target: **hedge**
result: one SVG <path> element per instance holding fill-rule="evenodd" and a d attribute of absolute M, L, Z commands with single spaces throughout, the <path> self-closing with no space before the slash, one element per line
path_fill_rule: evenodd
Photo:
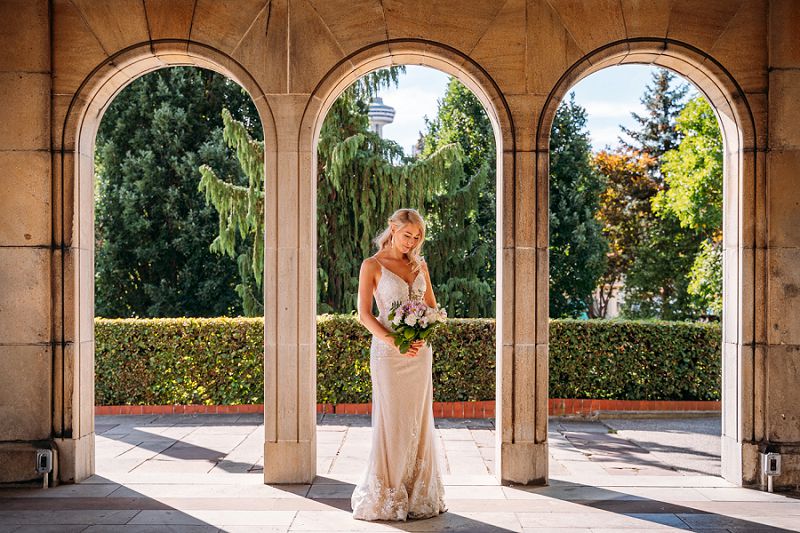
<path fill-rule="evenodd" d="M 96 373 L 96 405 L 240 404 L 263 403 L 263 319 L 256 318 L 95 319 Z M 550 327 L 550 397 L 643 400 L 715 400 L 720 398 L 721 333 L 719 325 L 675 322 L 551 320 Z M 493 319 L 452 319 L 430 340 L 434 350 L 434 400 L 440 401 L 490 400 L 495 398 L 495 323 Z M 321 315 L 317 322 L 317 401 L 323 403 L 360 403 L 370 401 L 369 356 L 370 334 L 350 315 Z"/>

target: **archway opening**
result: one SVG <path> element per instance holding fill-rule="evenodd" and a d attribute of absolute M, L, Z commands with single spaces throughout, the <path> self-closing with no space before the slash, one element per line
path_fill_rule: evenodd
<path fill-rule="evenodd" d="M 754 270 L 752 247 L 755 241 L 755 229 L 747 219 L 754 214 L 754 202 L 750 199 L 755 189 L 755 144 L 753 119 L 741 90 L 725 71 L 710 57 L 701 55 L 695 50 L 682 48 L 679 43 L 656 46 L 641 42 L 610 45 L 575 64 L 562 78 L 550 96 L 543 115 L 540 119 L 538 141 L 540 148 L 550 144 L 550 128 L 553 124 L 558 105 L 574 84 L 593 73 L 615 65 L 643 63 L 668 69 L 690 81 L 707 102 L 720 130 L 722 159 L 721 180 L 721 236 L 719 243 L 722 258 L 721 393 L 721 449 L 723 477 L 740 484 L 753 481 L 755 474 L 751 458 L 755 454 L 752 391 L 741 384 L 753 380 L 753 310 L 758 289 L 751 281 Z"/>
<path fill-rule="evenodd" d="M 95 274 L 108 290 L 103 295 L 106 316 L 146 316 L 243 314 L 243 295 L 261 292 L 252 273 L 251 290 L 236 293 L 235 283 L 247 284 L 241 265 L 242 248 L 233 247 L 239 258 L 220 259 L 217 265 L 228 273 L 224 276 L 212 268 L 211 277 L 204 277 L 204 267 L 215 263 L 213 255 L 199 262 L 190 259 L 198 247 L 209 250 L 219 225 L 217 209 L 198 187 L 203 176 L 199 168 L 204 162 L 228 178 L 235 174 L 233 186 L 246 189 L 234 147 L 223 144 L 223 119 L 219 112 L 227 103 L 233 117 L 252 124 L 254 136 L 261 121 L 268 142 L 274 135 L 264 97 L 254 80 L 218 52 L 195 45 L 189 53 L 185 44 L 170 42 L 155 56 L 150 45 L 125 50 L 94 70 L 66 107 L 60 143 L 64 148 L 59 157 L 55 178 L 67 198 L 58 214 L 63 240 L 72 246 L 60 256 L 65 298 L 56 304 L 58 315 L 65 318 L 61 337 L 71 342 L 55 358 L 63 376 L 80 376 L 74 381 L 56 379 L 54 422 L 59 450 L 68 460 L 61 462 L 60 480 L 77 482 L 95 472 L 95 390 L 108 402 L 142 405 L 256 403 L 263 387 L 263 319 L 260 310 L 253 322 L 255 355 L 248 366 L 251 394 L 245 392 L 246 399 L 211 397 L 232 389 L 202 382 L 219 370 L 214 360 L 230 347 L 217 346 L 175 358 L 157 355 L 175 355 L 163 342 L 179 346 L 187 338 L 208 336 L 208 324 L 201 320 L 175 320 L 173 326 L 107 321 L 95 337 Z M 160 284 L 157 275 L 142 289 L 144 275 L 125 271 L 124 248 L 154 246 L 158 232 L 171 233 L 173 238 L 164 254 L 151 254 L 166 266 Z M 222 284 L 211 292 L 234 291 L 221 307 L 208 298 L 206 308 L 179 305 L 182 298 L 188 299 L 218 273 Z M 95 194 L 102 198 L 102 251 L 117 259 L 106 261 L 107 271 L 95 273 Z M 155 295 L 160 287 L 174 296 L 172 305 L 160 305 L 157 298 L 137 298 L 137 305 L 113 307 L 126 298 L 126 287 L 140 296 Z M 97 185 L 95 161 L 103 162 L 102 173 L 113 168 L 124 175 Z M 202 225 L 207 242 L 185 239 L 193 226 Z M 94 153 L 105 112 L 112 119 L 98 141 L 107 159 Z M 130 101 L 127 110 L 114 109 L 115 97 L 128 90 L 123 98 Z M 169 283 L 170 261 L 178 272 L 175 280 L 195 279 L 196 283 Z M 109 242 L 121 237 L 133 240 L 109 254 Z M 96 361 L 95 350 L 101 336 L 107 362 Z M 121 372 L 127 376 L 128 391 L 114 390 Z M 200 131 L 209 134 L 196 145 L 185 137 Z M 153 194 L 162 179 L 171 179 L 163 195 Z M 211 319 L 228 337 L 237 329 Z M 256 210 L 253 223 L 263 228 L 263 212 Z M 131 253 L 140 258 L 139 273 L 148 266 L 146 255 Z M 257 256 L 263 258 L 263 236 L 251 242 L 259 247 Z M 135 338 L 161 339 L 163 344 L 135 342 Z M 146 141 L 158 131 L 163 138 L 148 146 Z M 260 187 L 263 192 L 264 159 L 262 147 Z M 133 353 L 137 348 L 154 348 L 151 354 Z M 132 144 L 119 151 L 113 145 L 115 141 Z M 161 70 L 170 67 L 200 67 L 205 69 Z M 130 398 L 138 390 L 147 398 Z M 119 222 L 120 215 L 127 215 L 130 220 Z M 148 80 L 148 72 L 161 71 Z M 173 329 L 172 342 L 166 329 Z"/>
<path fill-rule="evenodd" d="M 466 57 L 451 49 L 416 40 L 396 40 L 388 48 L 384 45 L 362 50 L 345 59 L 331 71 L 316 88 L 309 106 L 304 111 L 299 148 L 311 151 L 310 164 L 301 166 L 301 174 L 315 179 L 318 162 L 316 150 L 324 118 L 341 92 L 365 73 L 399 64 L 424 66 L 436 69 L 456 78 L 473 93 L 486 111 L 495 136 L 497 188 L 496 225 L 497 230 L 496 321 L 497 335 L 494 349 L 496 365 L 496 397 L 495 470 L 497 478 L 502 478 L 501 449 L 502 438 L 509 437 L 501 433 L 501 428 L 510 428 L 511 401 L 501 402 L 503 396 L 500 391 L 503 363 L 499 355 L 503 353 L 500 331 L 510 323 L 504 317 L 504 312 L 513 313 L 513 308 L 503 308 L 503 297 L 511 288 L 503 283 L 503 264 L 501 260 L 509 261 L 509 255 L 502 253 L 503 248 L 500 237 L 505 224 L 514 224 L 508 213 L 503 211 L 503 199 L 514 186 L 514 164 L 502 151 L 514 149 L 514 130 L 509 109 L 497 86 L 488 74 Z"/>
<path fill-rule="evenodd" d="M 437 420 L 437 444 L 443 474 L 494 475 L 495 315 L 497 243 L 495 239 L 497 214 L 496 173 L 498 165 L 497 131 L 481 100 L 456 77 L 427 66 L 409 64 L 375 69 L 360 77 L 335 97 L 323 120 L 316 145 L 318 309 L 317 344 L 318 444 L 317 472 L 320 476 L 348 480 L 365 468 L 370 435 L 369 418 L 325 417 L 325 413 L 366 415 L 373 409 L 369 334 L 353 315 L 357 308 L 359 276 L 362 261 L 379 251 L 373 241 L 386 226 L 388 217 L 399 207 L 414 207 L 425 217 L 427 229 L 423 250 L 437 304 L 448 310 L 448 330 L 433 339 L 433 411 Z M 336 332 L 346 331 L 344 342 L 336 341 Z M 468 431 L 475 438 L 463 440 Z M 373 305 L 373 315 L 381 311 Z"/>
<path fill-rule="evenodd" d="M 720 433 L 722 270 L 722 202 L 723 144 L 718 119 L 710 104 L 691 83 L 668 70 L 642 65 L 610 67 L 583 78 L 560 104 L 552 127 L 550 159 L 550 401 L 552 414 L 597 416 L 598 422 L 577 424 L 562 418 L 553 421 L 551 471 L 563 472 L 571 462 L 560 463 L 565 448 L 580 453 L 608 473 L 653 471 L 671 475 L 720 475 Z M 639 411 L 635 420 L 625 410 Z"/>

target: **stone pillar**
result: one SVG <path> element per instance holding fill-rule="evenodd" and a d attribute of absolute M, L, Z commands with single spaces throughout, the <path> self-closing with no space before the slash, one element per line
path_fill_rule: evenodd
<path fill-rule="evenodd" d="M 35 449 L 51 447 L 52 357 L 51 261 L 53 257 L 51 212 L 50 97 L 50 37 L 48 1 L 15 0 L 0 3 L 0 19 L 4 28 L 0 34 L 0 91 L 0 158 L 0 482 L 22 482 L 35 479 Z"/>
<path fill-rule="evenodd" d="M 52 245 L 53 255 L 51 263 L 52 347 L 52 437 L 58 452 L 56 470 L 58 482 L 78 483 L 95 473 L 95 440 L 94 425 L 95 385 L 94 362 L 94 145 L 101 105 L 108 99 L 93 97 L 91 102 L 83 101 L 89 94 L 76 95 L 91 69 L 103 63 L 108 57 L 83 23 L 77 8 L 70 2 L 50 1 L 52 32 L 54 42 L 52 62 L 50 144 L 52 155 Z"/>
<path fill-rule="evenodd" d="M 547 151 L 537 152 L 533 147 L 531 131 L 533 115 L 542 99 L 521 97 L 515 99 L 513 108 L 519 107 L 517 145 L 505 147 L 498 175 L 497 188 L 502 197 L 502 211 L 498 217 L 497 316 L 498 322 L 497 430 L 496 434 L 497 458 L 496 476 L 501 483 L 546 484 L 548 473 L 547 431 L 548 367 L 548 236 Z"/>
<path fill-rule="evenodd" d="M 783 474 L 775 479 L 777 488 L 796 488 L 800 483 L 800 375 L 800 105 L 800 42 L 796 31 L 800 21 L 800 4 L 792 0 L 772 0 L 769 5 L 769 114 L 766 199 L 767 238 L 766 255 L 767 277 L 766 340 L 760 377 L 755 384 L 762 389 L 760 405 L 756 406 L 757 422 L 763 435 L 761 441 L 762 447 L 782 454 Z M 758 482 L 765 483 L 763 473 Z"/>
<path fill-rule="evenodd" d="M 277 146 L 266 146 L 265 214 L 265 419 L 264 474 L 265 483 L 311 483 L 316 473 L 316 221 L 315 204 L 316 187 L 310 146 L 300 147 L 298 141 L 302 114 L 308 99 L 308 95 L 283 94 L 266 96 L 276 122 Z"/>
<path fill-rule="evenodd" d="M 721 473 L 724 478 L 739 485 L 753 485 L 757 474 L 758 450 L 758 416 L 757 397 L 764 391 L 756 384 L 762 375 L 764 338 L 763 264 L 765 236 L 763 221 L 763 201 L 758 198 L 763 195 L 765 176 L 764 145 L 754 140 L 759 136 L 744 135 L 744 144 L 732 147 L 740 133 L 728 114 L 717 107 L 727 150 L 724 160 L 723 266 L 722 354 Z"/>

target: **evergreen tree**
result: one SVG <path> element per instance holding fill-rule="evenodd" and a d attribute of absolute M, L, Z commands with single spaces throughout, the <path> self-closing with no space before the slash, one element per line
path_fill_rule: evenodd
<path fill-rule="evenodd" d="M 421 160 L 408 160 L 397 143 L 382 138 L 369 130 L 367 114 L 369 102 L 381 87 L 396 83 L 401 66 L 367 74 L 343 92 L 333 105 L 322 125 L 318 147 L 318 311 L 323 312 L 350 312 L 356 308 L 358 279 L 361 261 L 374 253 L 372 241 L 394 211 L 402 206 L 422 206 L 439 191 L 452 174 L 460 171 L 463 153 L 457 145 L 445 145 Z M 247 187 L 237 188 L 223 179 L 209 167 L 203 167 L 203 186 L 209 200 L 220 212 L 220 246 L 228 246 L 239 236 L 255 248 L 263 233 L 263 219 L 255 211 L 259 202 L 263 202 L 263 172 L 257 168 L 264 146 L 249 138 L 245 129 L 233 121 L 226 121 L 225 138 L 235 149 L 250 182 Z M 251 262 L 253 276 L 260 280 L 261 260 L 256 254 Z"/>
<path fill-rule="evenodd" d="M 452 179 L 444 191 L 427 203 L 426 210 L 429 235 L 425 248 L 433 283 L 436 287 L 438 300 L 453 316 L 468 317 L 494 317 L 495 277 L 496 182 L 495 177 L 496 151 L 492 126 L 484 109 L 474 94 L 455 78 L 450 78 L 444 97 L 439 101 L 437 116 L 432 120 L 426 120 L 426 133 L 420 138 L 421 154 L 426 156 L 449 144 L 457 144 L 465 154 L 460 172 L 451 173 Z"/>
<path fill-rule="evenodd" d="M 415 207 L 424 212 L 425 203 L 442 191 L 445 184 L 457 179 L 463 154 L 457 144 L 444 145 L 420 159 L 407 158 L 399 145 L 370 131 L 367 114 L 369 103 L 381 87 L 396 83 L 402 67 L 378 71 L 363 77 L 340 96 L 323 123 L 318 150 L 320 167 L 318 174 L 318 229 L 320 311 L 349 312 L 356 308 L 359 270 L 362 260 L 375 252 L 372 240 L 385 227 L 388 217 L 399 207 Z"/>
<path fill-rule="evenodd" d="M 674 84 L 675 74 L 663 68 L 658 68 L 652 75 L 652 82 L 645 88 L 645 93 L 640 101 L 646 107 L 646 115 L 630 113 L 638 124 L 636 129 L 621 128 L 623 132 L 632 138 L 634 142 L 630 143 L 620 139 L 624 148 L 637 152 L 647 154 L 654 163 L 650 170 L 653 176 L 660 184 L 661 176 L 657 162 L 664 153 L 677 147 L 680 141 L 681 133 L 675 127 L 675 120 L 683 107 L 685 98 L 689 90 L 688 84 L 684 83 Z"/>
<path fill-rule="evenodd" d="M 210 245 L 212 251 L 235 258 L 239 273 L 239 282 L 234 288 L 240 299 L 245 316 L 258 316 L 264 313 L 262 283 L 263 275 L 264 235 L 264 142 L 253 138 L 243 122 L 235 120 L 227 108 L 221 112 L 224 125 L 223 139 L 229 148 L 234 149 L 242 171 L 247 179 L 247 185 L 242 185 L 219 178 L 210 165 L 204 164 L 199 169 L 201 176 L 198 187 L 205 195 L 206 202 L 213 205 L 218 213 L 218 233 Z M 241 239 L 237 239 L 237 232 Z"/>
<path fill-rule="evenodd" d="M 216 214 L 213 208 L 206 206 L 197 190 L 197 168 L 201 161 L 210 162 L 235 181 L 241 178 L 235 158 L 223 147 L 221 111 L 224 106 L 251 126 L 256 135 L 261 134 L 253 102 L 238 85 L 213 72 L 190 67 L 174 67 L 153 72 L 134 81 L 115 98 L 103 117 L 97 137 L 95 155 L 96 183 L 96 259 L 95 298 L 97 315 L 111 317 L 215 316 L 241 313 L 241 307 L 233 289 L 236 279 L 235 264 L 208 251 L 217 229 Z"/>
<path fill-rule="evenodd" d="M 598 206 L 598 197 L 603 188 L 603 177 L 592 168 L 589 135 L 586 129 L 587 112 L 576 103 L 572 92 L 569 100 L 562 103 L 557 110 L 551 133 L 550 146 L 550 317 L 577 317 L 588 312 L 594 290 L 605 267 L 607 244 L 601 233 L 601 227 L 595 217 Z"/>

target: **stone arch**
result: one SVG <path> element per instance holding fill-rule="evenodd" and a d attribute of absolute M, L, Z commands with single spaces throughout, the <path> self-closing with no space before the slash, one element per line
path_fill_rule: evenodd
<path fill-rule="evenodd" d="M 722 473 L 723 477 L 738 484 L 753 484 L 757 482 L 758 466 L 758 442 L 764 438 L 764 431 L 757 415 L 765 391 L 759 389 L 763 354 L 756 347 L 763 335 L 757 324 L 758 306 L 765 305 L 765 276 L 755 274 L 764 271 L 763 255 L 755 251 L 766 243 L 765 225 L 758 222 L 757 203 L 765 200 L 763 147 L 759 147 L 755 118 L 744 91 L 729 71 L 712 56 L 695 47 L 675 40 L 638 38 L 610 43 L 587 54 L 567 69 L 549 93 L 535 128 L 537 182 L 544 191 L 549 191 L 549 147 L 550 131 L 557 107 L 570 88 L 586 76 L 612 66 L 626 64 L 652 64 L 672 70 L 694 83 L 710 102 L 721 126 L 724 148 L 723 183 L 723 236 Z M 546 192 L 537 199 L 537 210 L 548 211 L 548 200 Z M 538 382 L 537 386 L 546 388 L 547 383 Z M 537 281 L 546 286 L 546 278 Z M 546 270 L 538 276 L 547 276 Z"/>
<path fill-rule="evenodd" d="M 312 221 L 301 230 L 300 242 L 313 243 L 309 248 L 311 253 L 301 254 L 297 266 L 306 282 L 316 282 L 316 147 L 323 121 L 335 99 L 351 84 L 366 73 L 383 67 L 408 64 L 428 66 L 456 77 L 476 95 L 485 108 L 493 126 L 497 151 L 497 172 L 496 176 L 498 205 L 497 244 L 498 273 L 502 270 L 503 252 L 503 221 L 513 221 L 515 207 L 513 197 L 516 170 L 516 162 L 513 155 L 516 149 L 515 129 L 511 111 L 499 86 L 486 70 L 464 54 L 449 46 L 420 39 L 394 39 L 366 46 L 340 60 L 319 81 L 307 101 L 299 121 L 299 133 L 297 149 L 300 154 L 300 203 L 301 219 Z M 510 371 L 503 374 L 503 331 L 509 332 L 514 315 L 513 302 L 505 303 L 503 296 L 513 289 L 514 278 L 498 275 L 496 292 L 497 340 L 497 415 L 498 437 L 496 472 L 499 479 L 512 479 L 525 476 L 515 476 L 504 473 L 500 450 L 510 442 L 504 441 L 502 435 L 511 435 L 498 429 L 512 426 L 513 411 L 510 398 L 504 403 L 501 390 L 513 390 L 513 375 Z M 309 331 L 299 333 L 301 338 L 314 338 L 314 324 L 310 317 L 300 317 L 299 323 Z M 316 398 L 316 390 L 313 381 L 298 394 Z M 300 412 L 299 417 L 309 417 L 305 425 L 309 427 L 316 422 L 311 413 Z M 266 424 L 277 423 L 277 413 L 267 413 Z M 303 372 L 315 376 L 317 372 L 303 368 Z M 305 399 L 297 402 L 307 405 L 315 404 Z M 272 385 L 276 391 L 279 386 L 277 382 Z M 513 342 L 509 336 L 504 342 Z M 504 329 L 503 322 L 510 325 Z"/>
<path fill-rule="evenodd" d="M 311 128 L 311 147 L 315 146 L 325 117 L 332 104 L 346 88 L 366 73 L 382 68 L 398 65 L 415 65 L 426 66 L 456 77 L 475 94 L 482 104 L 492 123 L 500 153 L 515 149 L 515 136 L 511 112 L 499 86 L 486 70 L 467 56 L 450 46 L 420 39 L 395 39 L 362 48 L 342 59 L 324 75 L 312 92 L 303 114 L 302 130 L 305 134 Z M 304 143 L 308 136 L 301 136 L 301 149 L 308 148 Z"/>
<path fill-rule="evenodd" d="M 59 453 L 58 476 L 62 482 L 83 480 L 94 472 L 94 219 L 94 143 L 103 114 L 116 95 L 132 81 L 149 72 L 171 66 L 194 66 L 212 70 L 232 79 L 246 90 L 255 104 L 263 128 L 266 146 L 274 146 L 276 137 L 274 120 L 263 90 L 247 70 L 225 53 L 206 45 L 190 41 L 169 39 L 142 43 L 121 50 L 93 69 L 82 82 L 64 109 L 55 109 L 56 114 L 63 111 L 63 123 L 59 117 L 54 127 L 54 143 L 59 149 L 55 155 L 53 169 L 53 208 L 54 232 L 60 232 L 61 249 L 55 251 L 52 266 L 54 279 L 61 280 L 53 304 L 56 343 L 54 353 L 54 374 L 53 429 Z M 266 179 L 274 179 L 276 172 L 274 159 L 268 157 L 265 165 Z"/>

